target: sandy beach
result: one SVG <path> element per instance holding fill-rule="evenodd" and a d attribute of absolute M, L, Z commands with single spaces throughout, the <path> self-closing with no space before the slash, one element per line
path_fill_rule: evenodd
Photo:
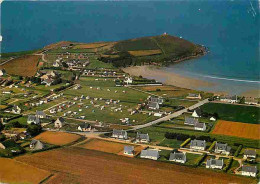
<path fill-rule="evenodd" d="M 130 74 L 131 75 L 136 76 L 140 76 L 140 75 L 146 78 L 153 79 L 157 80 L 164 83 L 164 84 L 173 85 L 178 87 L 189 88 L 189 89 L 201 87 L 208 87 L 214 85 L 213 83 L 210 83 L 206 81 L 195 79 L 179 75 L 171 72 L 163 71 L 153 66 L 134 66 L 132 67 L 128 67 L 123 69 L 123 71 Z"/>

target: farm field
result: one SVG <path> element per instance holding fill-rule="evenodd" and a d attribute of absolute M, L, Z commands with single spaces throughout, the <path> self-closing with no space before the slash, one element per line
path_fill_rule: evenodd
<path fill-rule="evenodd" d="M 102 42 L 98 43 L 99 42 L 95 43 L 83 44 L 78 44 L 74 46 L 73 45 L 73 49 L 89 49 L 102 47 L 108 45 L 108 43 L 100 43 Z"/>
<path fill-rule="evenodd" d="M 160 54 L 162 53 L 162 51 L 158 49 L 159 50 L 144 50 L 132 51 L 128 51 L 131 55 L 136 56 L 146 56 Z"/>
<path fill-rule="evenodd" d="M 228 121 L 242 122 L 246 123 L 255 124 L 259 124 L 259 112 L 260 108 L 259 107 L 249 106 L 234 105 L 230 104 L 212 103 L 208 103 L 201 106 L 202 111 L 208 113 L 212 114 L 217 113 L 220 119 Z"/>
<path fill-rule="evenodd" d="M 192 168 L 148 160 L 143 159 L 129 158 L 111 154 L 80 148 L 72 147 L 74 148 L 66 148 L 37 153 L 32 155 L 26 155 L 15 158 L 20 161 L 49 171 L 55 173 L 53 177 L 46 181 L 46 183 L 125 183 L 129 183 L 133 182 L 138 183 L 151 183 L 155 184 L 160 183 L 173 183 L 177 184 L 190 183 L 191 178 L 193 179 L 193 183 L 207 183 L 211 184 L 220 183 L 232 183 L 243 184 L 256 183 L 255 179 L 223 174 L 225 173 L 219 173 L 199 168 Z M 100 177 L 100 173 L 102 173 L 102 177 Z"/>
<path fill-rule="evenodd" d="M 37 65 L 39 60 L 41 56 L 35 55 L 26 55 L 28 56 L 23 56 L 19 58 L 13 60 L 1 66 L 0 65 L 0 69 L 5 69 L 7 72 L 7 74 L 23 76 L 34 76 L 37 70 Z"/>
<path fill-rule="evenodd" d="M 216 125 L 213 131 L 212 130 L 212 134 L 224 135 L 240 137 L 251 139 L 259 140 L 260 138 L 259 131 L 260 133 L 260 125 L 258 124 L 249 124 L 237 122 L 233 122 L 229 121 L 219 120 Z"/>
<path fill-rule="evenodd" d="M 48 131 L 44 132 L 35 137 L 34 139 L 36 139 L 49 144 L 58 145 L 64 145 L 77 141 L 80 137 L 79 135 L 67 133 L 61 132 L 53 132 Z"/>
<path fill-rule="evenodd" d="M 40 169 L 37 168 L 33 166 L 27 165 L 29 164 L 24 164 L 13 159 L 1 158 L 0 159 L 0 166 L 1 164 L 0 171 L 0 183 L 36 183 L 34 184 L 39 183 L 50 175 L 51 173 L 47 171 Z"/>

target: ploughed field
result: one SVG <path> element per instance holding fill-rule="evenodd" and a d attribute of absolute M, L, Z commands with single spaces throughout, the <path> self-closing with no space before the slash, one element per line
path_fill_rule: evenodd
<path fill-rule="evenodd" d="M 26 155 L 15 158 L 22 162 L 50 171 L 55 174 L 45 183 L 115 183 L 113 184 L 122 183 L 154 183 L 152 184 L 161 183 L 169 184 L 172 183 L 178 184 L 189 183 L 207 183 L 211 184 L 218 183 L 232 183 L 243 184 L 256 183 L 255 179 L 229 175 L 222 173 L 213 172 L 209 170 L 198 168 L 193 168 L 143 159 L 131 158 L 124 157 L 92 150 L 74 147 L 66 148 L 37 153 L 32 155 Z"/>
<path fill-rule="evenodd" d="M 41 56 L 37 55 L 27 55 L 16 59 L 14 59 L 8 62 L 3 65 L 0 66 L 0 69 L 5 69 L 7 73 L 7 74 L 23 76 L 33 76 L 36 74 L 37 70 L 37 65 L 39 60 Z"/>
<path fill-rule="evenodd" d="M 22 163 L 12 159 L 4 158 L 0 158 L 0 183 L 39 183 L 50 175 L 51 173 L 47 171 L 43 170 L 27 164 Z"/>
<path fill-rule="evenodd" d="M 260 133 L 260 125 L 258 124 L 251 124 L 236 122 L 220 120 L 217 123 L 217 124 L 212 132 L 214 134 L 224 135 L 240 137 L 244 138 L 251 139 L 259 140 L 260 138 L 259 131 Z"/>
<path fill-rule="evenodd" d="M 56 145 L 64 145 L 72 143 L 78 140 L 80 137 L 79 135 L 73 134 L 62 132 L 53 132 L 47 131 L 45 132 L 44 132 L 35 137 L 35 139 L 39 140 L 46 143 Z"/>

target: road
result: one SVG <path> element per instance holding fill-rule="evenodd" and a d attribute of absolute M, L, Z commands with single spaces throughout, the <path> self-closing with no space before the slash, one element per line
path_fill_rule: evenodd
<path fill-rule="evenodd" d="M 188 109 L 194 109 L 203 105 L 206 103 L 208 103 L 208 99 L 206 99 L 204 100 L 199 102 L 189 107 L 182 110 L 178 111 L 166 116 L 156 120 L 150 122 L 145 124 L 141 125 L 134 126 L 134 128 L 130 130 L 136 130 L 144 128 L 157 124 L 161 122 L 170 120 L 171 119 L 179 116 L 184 113 L 188 111 Z"/>

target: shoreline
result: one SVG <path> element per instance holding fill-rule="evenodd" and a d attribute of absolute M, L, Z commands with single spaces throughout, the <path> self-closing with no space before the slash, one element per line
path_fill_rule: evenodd
<path fill-rule="evenodd" d="M 164 71 L 163 71 L 154 66 L 146 65 L 142 66 L 134 66 L 123 68 L 122 70 L 127 73 L 134 76 L 140 76 L 140 75 L 146 78 L 153 79 L 154 79 L 168 85 L 172 85 L 178 87 L 187 88 L 189 89 L 201 87 L 209 87 L 214 85 L 216 84 L 205 81 L 184 76 L 175 73 Z"/>

